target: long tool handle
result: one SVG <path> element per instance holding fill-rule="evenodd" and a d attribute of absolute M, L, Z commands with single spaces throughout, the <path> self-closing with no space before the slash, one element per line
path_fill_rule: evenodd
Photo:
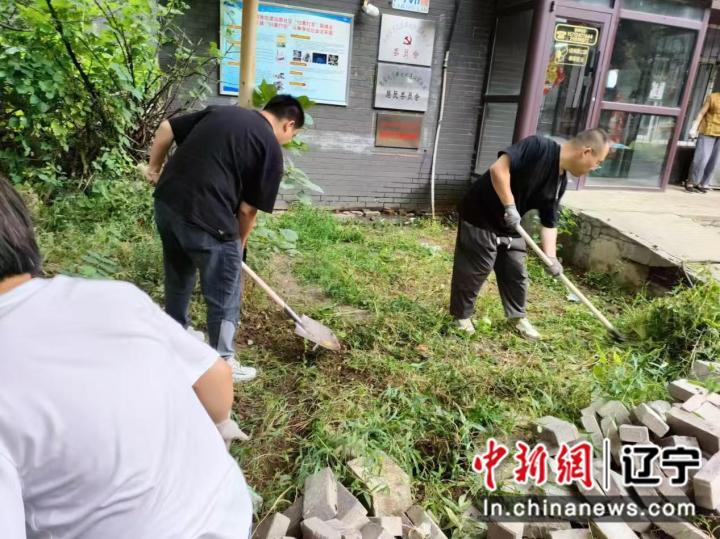
<path fill-rule="evenodd" d="M 242 262 L 242 268 L 265 292 L 270 296 L 272 300 L 278 304 L 284 311 L 289 316 L 298 324 L 302 325 L 301 319 L 281 297 L 261 278 L 244 262 Z"/>
<path fill-rule="evenodd" d="M 559 278 L 567 288 L 580 299 L 580 300 L 610 332 L 617 333 L 616 329 L 613 325 L 592 303 L 564 274 L 560 274 Z M 521 235 L 524 240 L 540 258 L 547 267 L 551 267 L 553 264 L 552 260 L 545 254 L 526 231 L 518 224 L 515 230 Z"/>

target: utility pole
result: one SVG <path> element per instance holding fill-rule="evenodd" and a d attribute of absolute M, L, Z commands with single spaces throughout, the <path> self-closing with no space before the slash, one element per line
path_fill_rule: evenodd
<path fill-rule="evenodd" d="M 238 105 L 242 107 L 251 108 L 253 91 L 255 86 L 255 66 L 257 35 L 258 0 L 243 0 L 241 45 L 240 72 L 239 94 Z"/>

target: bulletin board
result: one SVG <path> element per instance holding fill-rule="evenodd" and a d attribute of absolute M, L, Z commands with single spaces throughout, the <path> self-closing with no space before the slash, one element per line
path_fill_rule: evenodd
<path fill-rule="evenodd" d="M 280 93 L 286 93 L 297 96 L 305 95 L 317 103 L 336 105 L 347 105 L 350 58 L 354 17 L 350 14 L 338 13 L 266 3 L 260 3 L 258 17 L 256 67 L 255 80 L 257 84 L 264 80 L 275 85 Z M 235 0 L 222 0 L 220 4 L 220 49 L 221 53 L 219 91 L 221 95 L 238 95 L 243 1 Z"/>

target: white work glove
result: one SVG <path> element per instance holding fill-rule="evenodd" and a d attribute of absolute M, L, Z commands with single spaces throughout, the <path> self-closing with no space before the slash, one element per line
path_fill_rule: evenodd
<path fill-rule="evenodd" d="M 513 230 L 515 230 L 516 226 L 521 223 L 521 217 L 517 209 L 515 204 L 509 204 L 504 206 L 505 210 L 504 216 L 505 224 Z"/>
<path fill-rule="evenodd" d="M 549 257 L 553 264 L 550 266 L 545 266 L 547 272 L 552 276 L 556 278 L 560 276 L 563 272 L 563 267 L 559 260 L 555 257 Z"/>
<path fill-rule="evenodd" d="M 233 441 L 246 441 L 251 438 L 241 430 L 236 422 L 228 418 L 228 419 L 216 424 L 218 430 L 225 443 L 227 449 L 229 450 Z"/>

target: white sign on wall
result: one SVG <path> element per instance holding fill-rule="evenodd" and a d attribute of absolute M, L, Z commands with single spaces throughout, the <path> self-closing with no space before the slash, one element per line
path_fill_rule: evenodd
<path fill-rule="evenodd" d="M 432 62 L 435 34 L 435 21 L 384 14 L 382 18 L 378 60 L 383 61 L 427 66 L 431 66 Z"/>
<path fill-rule="evenodd" d="M 423 112 L 427 110 L 428 106 L 431 77 L 431 68 L 405 65 L 379 63 L 378 67 L 375 96 L 375 107 L 380 108 L 398 110 L 419 111 Z"/>
<path fill-rule="evenodd" d="M 392 0 L 392 7 L 393 9 L 409 11 L 428 14 L 429 8 L 430 0 Z"/>

